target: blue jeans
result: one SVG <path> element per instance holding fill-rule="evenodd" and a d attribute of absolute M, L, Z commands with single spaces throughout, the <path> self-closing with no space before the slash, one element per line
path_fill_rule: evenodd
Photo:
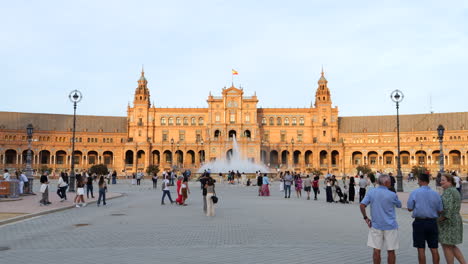
<path fill-rule="evenodd" d="M 284 185 L 285 197 L 286 199 L 286 197 L 290 197 L 291 193 L 291 185 Z"/>
<path fill-rule="evenodd" d="M 164 204 L 164 200 L 166 195 L 167 195 L 171 203 L 173 203 L 173 201 L 171 197 L 170 192 L 169 190 L 163 190 L 163 194 L 162 198 L 161 203 Z"/>
<path fill-rule="evenodd" d="M 99 197 L 97 203 L 99 205 L 101 201 L 101 197 L 103 201 L 104 206 L 105 204 L 106 206 L 106 197 L 105 192 L 106 194 L 105 188 L 99 188 Z"/>
<path fill-rule="evenodd" d="M 89 200 L 89 193 L 91 193 L 92 198 L 94 198 L 93 189 L 93 185 L 88 185 L 87 183 L 86 187 L 87 185 L 87 197 Z"/>

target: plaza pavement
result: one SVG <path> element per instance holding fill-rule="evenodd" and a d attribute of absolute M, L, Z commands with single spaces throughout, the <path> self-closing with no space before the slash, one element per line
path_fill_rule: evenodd
<path fill-rule="evenodd" d="M 199 183 L 190 183 L 192 191 L 188 201 L 189 206 L 160 205 L 161 189 L 153 190 L 148 179 L 139 186 L 133 186 L 125 182 L 110 186 L 110 191 L 127 194 L 119 198 L 112 200 L 104 207 L 91 204 L 83 208 L 76 208 L 40 216 L 18 222 L 0 226 L 0 258 L 2 263 L 134 263 L 371 263 L 371 250 L 366 245 L 368 229 L 361 217 L 357 204 L 325 204 L 323 189 L 319 201 L 296 199 L 294 193 L 290 199 L 284 199 L 277 183 L 273 184 L 270 197 L 257 197 L 257 187 L 247 187 L 218 184 L 216 188 L 220 203 L 216 206 L 216 217 L 210 218 L 203 215 Z M 412 247 L 410 213 L 405 210 L 397 210 L 400 229 L 400 248 L 397 252 L 397 263 L 416 263 L 416 252 Z M 460 246 L 463 252 L 468 256 L 468 242 Z M 404 188 L 409 191 L 415 188 L 414 184 Z M 468 230 L 465 224 L 464 237 L 468 237 Z"/>

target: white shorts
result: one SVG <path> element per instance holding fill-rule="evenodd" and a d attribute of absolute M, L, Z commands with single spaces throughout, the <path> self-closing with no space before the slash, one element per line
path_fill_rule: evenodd
<path fill-rule="evenodd" d="M 395 250 L 399 249 L 399 244 L 398 229 L 388 230 L 380 230 L 373 228 L 369 229 L 367 246 L 377 249 L 381 250 L 383 247 L 385 243 L 387 250 Z"/>

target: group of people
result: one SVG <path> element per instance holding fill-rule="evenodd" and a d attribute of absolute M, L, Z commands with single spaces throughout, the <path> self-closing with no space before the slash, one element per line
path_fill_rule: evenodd
<path fill-rule="evenodd" d="M 190 179 L 190 174 L 184 173 L 177 177 L 176 188 L 177 194 L 178 196 L 174 202 L 171 197 L 170 188 L 171 184 L 169 179 L 170 175 L 169 173 L 163 173 L 162 188 L 163 193 L 161 200 L 161 205 L 165 205 L 165 199 L 167 196 L 172 205 L 175 203 L 183 206 L 187 206 L 186 202 L 190 193 L 189 183 Z M 215 210 L 214 205 L 217 201 L 215 189 L 215 181 L 210 175 L 210 173 L 205 171 L 199 179 L 201 186 L 203 202 L 203 209 L 204 213 L 208 216 L 215 216 Z"/>
<path fill-rule="evenodd" d="M 463 224 L 460 212 L 461 198 L 460 193 L 456 190 L 454 177 L 450 174 L 442 174 L 441 179 L 441 185 L 444 191 L 441 196 L 429 187 L 430 175 L 421 173 L 418 178 L 419 188 L 410 193 L 407 203 L 408 211 L 412 212 L 413 221 L 413 246 L 418 249 L 418 263 L 426 263 L 425 248 L 427 244 L 432 256 L 433 263 L 440 263 L 438 248 L 439 242 L 442 246 L 447 264 L 453 264 L 455 258 L 461 263 L 466 263 L 463 255 L 457 245 L 462 243 L 463 237 Z M 373 249 L 373 263 L 381 263 L 381 251 L 385 243 L 388 253 L 388 263 L 396 263 L 396 257 L 395 250 L 399 249 L 398 229 L 395 208 L 401 208 L 402 204 L 395 192 L 391 190 L 392 182 L 389 175 L 381 174 L 378 178 L 379 186 L 370 190 L 360 202 L 360 210 L 364 220 L 369 228 L 367 245 Z M 371 206 L 371 218 L 367 217 L 366 206 Z"/>
<path fill-rule="evenodd" d="M 30 192 L 33 190 L 29 190 L 29 182 L 28 178 L 25 174 L 24 171 L 17 171 L 16 170 L 14 178 L 9 172 L 8 169 L 4 169 L 3 180 L 6 181 L 18 180 L 19 183 L 18 188 L 18 193 L 21 195 L 25 193 L 26 192 Z"/>
<path fill-rule="evenodd" d="M 294 186 L 297 198 L 302 198 L 302 188 L 307 195 L 307 200 L 310 200 L 310 196 L 312 189 L 314 192 L 314 200 L 317 200 L 317 196 L 320 192 L 319 187 L 319 177 L 314 175 L 314 177 L 310 179 L 310 175 L 306 175 L 303 180 L 301 174 L 287 171 L 285 173 L 280 175 L 280 191 L 284 191 L 284 198 L 290 198 L 292 185 Z"/>

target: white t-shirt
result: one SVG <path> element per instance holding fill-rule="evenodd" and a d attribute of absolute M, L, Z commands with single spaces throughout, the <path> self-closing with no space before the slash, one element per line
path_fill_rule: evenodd
<path fill-rule="evenodd" d="M 455 186 L 456 188 L 460 188 L 460 178 L 458 176 L 454 176 L 454 180 L 456 185 Z"/>
<path fill-rule="evenodd" d="M 165 184 L 165 188 L 162 190 L 169 190 L 169 186 L 168 186 L 169 184 L 169 180 L 168 179 L 164 179 L 163 182 Z"/>
<path fill-rule="evenodd" d="M 7 171 L 6 174 L 5 172 L 3 176 L 5 181 L 10 181 L 10 175 Z"/>

